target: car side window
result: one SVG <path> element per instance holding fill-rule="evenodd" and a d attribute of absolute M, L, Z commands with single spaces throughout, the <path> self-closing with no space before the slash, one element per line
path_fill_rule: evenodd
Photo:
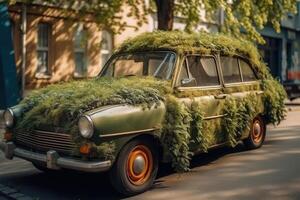
<path fill-rule="evenodd" d="M 257 80 L 257 78 L 253 70 L 247 62 L 242 59 L 239 59 L 239 62 L 242 74 L 243 80 L 245 82 L 249 81 L 253 81 Z"/>
<path fill-rule="evenodd" d="M 181 68 L 180 71 L 178 79 L 178 83 L 177 84 L 183 87 L 192 87 L 196 86 L 195 81 L 192 77 L 191 79 L 189 73 L 188 69 L 187 60 L 185 59 Z"/>
<path fill-rule="evenodd" d="M 222 56 L 221 56 L 220 60 L 222 72 L 223 73 L 223 77 L 225 84 L 228 83 L 235 83 L 242 82 L 241 77 L 241 76 L 238 64 L 238 60 L 236 57 Z"/>
<path fill-rule="evenodd" d="M 194 78 L 195 80 L 196 86 L 211 86 L 220 85 L 218 75 L 216 62 L 214 58 L 209 56 L 205 57 L 197 55 L 192 55 L 187 57 L 187 62 L 190 74 L 190 78 Z"/>
<path fill-rule="evenodd" d="M 179 78 L 179 80 L 181 80 L 189 77 L 188 74 L 187 66 L 186 61 L 187 60 L 185 60 L 180 71 Z"/>

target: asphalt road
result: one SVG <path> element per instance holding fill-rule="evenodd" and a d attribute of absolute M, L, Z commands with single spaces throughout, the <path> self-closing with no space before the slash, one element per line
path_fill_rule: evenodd
<path fill-rule="evenodd" d="M 232 200 L 237 199 L 269 199 L 276 200 L 295 199 L 300 199 L 300 113 L 299 109 L 293 109 L 288 115 L 287 119 L 278 127 L 268 127 L 266 142 L 264 146 L 258 150 L 248 151 L 244 149 L 243 145 L 238 145 L 235 149 L 225 148 L 215 150 L 207 154 L 203 154 L 193 158 L 191 172 L 181 174 L 177 174 L 172 171 L 168 165 L 162 166 L 159 173 L 159 177 L 154 186 L 151 190 L 143 194 L 127 199 L 181 199 L 203 199 L 207 200 L 212 199 Z M 12 190 L 14 194 L 20 195 L 19 199 L 47 199 L 51 200 L 56 199 L 119 199 L 120 197 L 112 189 L 105 174 L 78 174 L 60 173 L 49 175 L 36 170 L 30 163 L 19 159 L 8 161 L 3 158 L 3 154 L 0 154 L 0 200 L 5 199 L 1 194 L 1 188 L 5 187 L 7 191 Z"/>

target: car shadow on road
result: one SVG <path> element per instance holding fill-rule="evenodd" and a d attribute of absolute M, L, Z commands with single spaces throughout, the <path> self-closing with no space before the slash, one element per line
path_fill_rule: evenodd
<path fill-rule="evenodd" d="M 125 198 L 115 192 L 109 182 L 108 174 L 105 173 L 99 174 L 60 172 L 48 174 L 34 169 L 27 165 L 28 170 L 21 172 L 20 171 L 1 177 L 1 183 L 10 186 L 14 187 L 27 195 L 37 199 L 117 199 Z M 263 154 L 263 159 L 271 159 L 272 156 L 282 156 L 280 157 L 294 156 L 295 152 L 289 151 L 274 152 L 273 148 L 281 149 L 280 146 L 287 142 L 291 151 L 292 150 L 299 146 L 291 146 L 290 141 L 300 140 L 299 129 L 300 131 L 300 126 L 298 126 L 284 127 L 273 129 L 271 135 L 267 135 L 267 139 L 263 148 L 258 151 L 252 151 L 252 155 L 258 154 L 259 155 Z M 239 143 L 235 148 L 225 147 L 212 150 L 207 153 L 204 153 L 194 156 L 191 162 L 191 173 L 204 169 L 216 161 L 225 156 L 239 154 L 247 150 L 243 144 Z M 151 190 L 158 190 L 170 187 L 167 176 L 176 174 L 172 169 L 171 164 L 161 164 L 159 169 L 158 178 Z M 222 170 L 226 168 L 227 167 L 223 167 Z"/>
<path fill-rule="evenodd" d="M 125 198 L 116 193 L 109 182 L 109 177 L 107 173 L 96 174 L 94 173 L 60 172 L 49 174 L 40 172 L 36 170 L 30 170 L 33 172 L 28 174 L 24 173 L 17 173 L 12 177 L 8 178 L 13 185 L 19 185 L 22 191 L 28 195 L 32 196 L 33 198 L 46 199 L 120 199 Z M 194 173 L 212 164 L 216 161 L 225 156 L 239 154 L 247 150 L 245 146 L 240 142 L 235 148 L 225 147 L 211 150 L 207 153 L 203 153 L 193 156 L 191 163 L 191 173 Z M 264 149 L 272 148 L 277 145 L 288 139 L 292 139 L 290 134 L 300 129 L 300 125 L 295 127 L 284 128 L 286 134 L 282 135 L 279 129 L 272 130 L 272 137 L 266 140 Z M 167 176 L 171 176 L 177 173 L 172 169 L 171 164 L 161 164 L 158 174 L 158 177 L 152 189 L 150 190 L 158 190 L 170 187 Z"/>
<path fill-rule="evenodd" d="M 103 173 L 99 174 L 91 173 L 65 172 L 45 173 L 31 170 L 35 172 L 29 174 L 23 173 L 18 173 L 9 178 L 9 182 L 16 186 L 20 186 L 21 190 L 28 195 L 32 196 L 33 198 L 46 199 L 120 199 L 124 198 L 117 193 L 112 187 L 109 182 L 109 177 L 107 173 Z M 243 145 L 240 144 L 233 148 L 226 147 L 213 150 L 208 153 L 198 155 L 193 157 L 191 164 L 191 169 L 202 166 L 207 165 L 212 162 L 225 155 L 243 151 L 246 151 Z M 166 187 L 164 184 L 164 177 L 176 173 L 172 169 L 171 164 L 161 164 L 158 174 L 158 178 L 154 185 L 153 190 Z"/>
<path fill-rule="evenodd" d="M 242 143 L 238 143 L 234 148 L 227 146 L 210 150 L 209 151 L 208 153 L 200 153 L 194 156 L 193 157 L 191 161 L 190 168 L 192 172 L 194 169 L 199 167 L 208 165 L 213 162 L 226 155 L 237 153 L 240 153 L 247 150 L 243 144 Z M 169 163 L 165 164 L 165 163 L 160 164 L 160 169 L 158 173 L 158 179 L 161 179 L 166 176 L 176 173 L 172 168 L 171 164 Z M 157 180 L 155 183 L 154 188 L 163 188 L 165 187 L 162 180 Z"/>

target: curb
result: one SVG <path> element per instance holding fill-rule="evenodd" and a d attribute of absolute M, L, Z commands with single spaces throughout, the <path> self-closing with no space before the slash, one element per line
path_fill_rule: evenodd
<path fill-rule="evenodd" d="M 286 106 L 286 107 L 289 112 L 300 111 L 300 106 Z"/>
<path fill-rule="evenodd" d="M 10 187 L 8 187 L 4 185 L 0 184 L 0 197 L 2 197 L 2 196 L 8 199 L 9 200 L 32 200 L 34 199 L 21 193 L 17 191 L 17 190 Z"/>

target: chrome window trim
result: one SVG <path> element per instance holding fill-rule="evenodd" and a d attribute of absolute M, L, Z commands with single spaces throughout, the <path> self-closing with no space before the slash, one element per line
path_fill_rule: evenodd
<path fill-rule="evenodd" d="M 234 56 L 224 55 L 220 54 L 219 56 L 219 60 L 220 64 L 219 63 L 220 70 L 222 74 L 222 76 L 221 74 L 223 80 L 224 86 L 227 85 L 234 84 L 243 83 L 243 78 L 241 69 L 240 65 L 239 56 L 233 55 Z M 239 82 L 227 83 L 225 82 L 222 68 L 221 61 L 222 57 L 225 57 L 236 58 L 237 63 L 240 77 L 241 82 L 240 80 Z"/>
<path fill-rule="evenodd" d="M 233 83 L 224 84 L 225 87 L 230 87 L 244 85 L 242 86 L 247 85 L 258 84 L 261 82 L 259 80 L 255 80 L 255 81 L 239 82 Z"/>
<path fill-rule="evenodd" d="M 244 82 L 243 72 L 241 68 L 240 60 L 241 60 L 248 64 L 255 77 L 256 80 L 253 81 L 258 81 L 260 80 L 255 69 L 254 70 L 253 64 L 248 58 L 244 58 L 244 57 L 239 56 L 237 57 L 238 59 L 238 63 L 240 70 L 242 81 L 243 82 Z M 246 82 L 254 82 L 252 81 L 244 81 Z"/>
<path fill-rule="evenodd" d="M 217 85 L 219 86 L 202 86 L 186 87 L 177 87 L 177 90 L 181 91 L 190 90 L 204 90 L 202 91 L 209 90 L 217 90 L 222 89 L 222 85 Z"/>
<path fill-rule="evenodd" d="M 128 135 L 144 132 L 148 132 L 153 131 L 158 129 L 152 128 L 149 129 L 145 129 L 132 131 L 122 132 L 115 133 L 102 135 L 99 135 L 100 138 L 114 137 L 119 136 Z"/>
<path fill-rule="evenodd" d="M 168 81 L 173 81 L 176 68 L 176 67 L 178 60 L 178 56 L 179 58 L 178 52 L 171 50 L 163 50 L 157 49 L 159 50 L 139 51 L 129 52 L 115 53 L 110 57 L 100 71 L 97 75 L 96 77 L 99 78 L 103 77 L 103 73 L 104 73 L 111 62 L 115 57 L 128 54 L 129 53 L 144 53 L 146 54 L 150 52 L 153 53 L 162 53 L 166 52 L 171 53 L 175 55 L 174 65 L 173 67 L 173 71 L 170 78 L 168 79 L 162 79 Z M 114 78 L 116 77 L 111 77 Z"/>
<path fill-rule="evenodd" d="M 211 88 L 211 87 L 221 89 L 222 87 L 222 83 L 221 76 L 218 65 L 218 57 L 214 54 L 204 54 L 190 53 L 192 54 L 187 53 L 183 56 L 183 60 L 182 63 L 178 66 L 179 68 L 176 75 L 175 80 L 175 85 L 177 85 L 178 84 L 178 80 L 180 82 L 178 79 L 182 68 L 183 63 L 185 62 L 188 56 L 195 56 L 206 57 L 210 57 L 214 59 L 217 73 L 217 77 L 218 79 L 219 85 L 205 86 L 199 86 L 187 87 L 183 87 L 179 85 L 177 87 L 177 89 L 188 88 L 202 89 Z M 189 78 L 190 76 L 189 67 L 188 67 L 187 67 L 188 73 Z M 186 61 L 187 65 L 188 66 L 188 61 L 187 63 Z"/>
<path fill-rule="evenodd" d="M 219 114 L 221 115 L 216 115 L 202 118 L 205 120 L 208 120 L 220 118 L 227 116 L 226 114 Z"/>

